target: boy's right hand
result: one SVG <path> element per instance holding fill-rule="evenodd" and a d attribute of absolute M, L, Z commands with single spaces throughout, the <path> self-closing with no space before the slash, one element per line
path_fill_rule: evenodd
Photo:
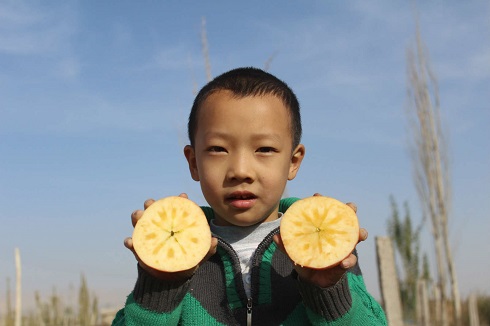
<path fill-rule="evenodd" d="M 129 237 L 124 240 L 125 247 L 129 249 L 133 254 L 138 262 L 139 265 L 151 275 L 156 278 L 171 281 L 175 281 L 184 280 L 190 278 L 194 273 L 200 264 L 201 264 L 211 257 L 216 251 L 217 246 L 218 242 L 216 238 L 212 237 L 208 253 L 198 265 L 188 270 L 176 272 L 163 272 L 155 269 L 145 264 L 138 256 L 133 247 L 132 239 L 133 238 Z M 138 221 L 143 215 L 144 210 L 136 210 L 131 214 L 131 218 L 133 227 L 137 224 Z M 145 210 L 156 201 L 152 199 L 149 199 L 144 202 L 144 208 Z M 185 198 L 188 198 L 187 194 L 183 193 L 178 196 Z"/>

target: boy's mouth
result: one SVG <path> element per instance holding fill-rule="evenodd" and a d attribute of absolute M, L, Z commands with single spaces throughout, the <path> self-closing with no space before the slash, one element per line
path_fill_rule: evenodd
<path fill-rule="evenodd" d="M 236 208 L 243 209 L 247 209 L 253 206 L 253 205 L 258 197 L 254 194 L 250 192 L 238 191 L 240 192 L 234 192 L 230 194 L 226 197 L 226 201 L 232 206 Z"/>

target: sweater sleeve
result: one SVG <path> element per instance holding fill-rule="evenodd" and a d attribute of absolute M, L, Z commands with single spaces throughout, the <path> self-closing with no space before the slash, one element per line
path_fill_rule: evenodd
<path fill-rule="evenodd" d="M 279 207 L 279 212 L 280 212 L 284 213 L 293 203 L 300 199 L 300 198 L 293 197 L 289 197 L 287 198 L 283 198 L 280 200 Z"/>
<path fill-rule="evenodd" d="M 125 307 L 118 312 L 115 317 L 112 324 L 117 326 L 124 325 L 178 325 L 182 309 L 182 305 L 183 299 L 189 288 L 190 281 L 170 282 L 157 279 L 151 276 L 138 265 L 138 278 L 133 291 L 126 300 Z"/>
<path fill-rule="evenodd" d="M 387 325 L 386 317 L 383 310 L 377 301 L 370 295 L 365 286 L 363 278 L 358 265 L 356 267 L 356 273 L 349 271 L 333 286 L 326 288 L 322 288 L 307 282 L 298 279 L 298 284 L 299 290 L 302 295 L 308 318 L 313 325 L 357 325 L 370 326 Z M 284 212 L 300 198 L 291 197 L 281 199 L 279 211 Z"/>
<path fill-rule="evenodd" d="M 332 287 L 322 288 L 301 280 L 298 281 L 300 292 L 303 297 L 303 301 L 306 307 L 307 316 L 313 325 L 357 325 L 370 326 L 387 325 L 386 317 L 381 307 L 378 303 L 367 291 L 362 276 L 347 272 L 341 280 Z"/>

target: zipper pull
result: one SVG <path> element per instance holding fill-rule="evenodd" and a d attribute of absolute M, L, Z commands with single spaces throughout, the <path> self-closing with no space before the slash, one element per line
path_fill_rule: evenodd
<path fill-rule="evenodd" d="M 247 325 L 250 326 L 252 325 L 252 298 L 249 298 L 247 304 Z"/>

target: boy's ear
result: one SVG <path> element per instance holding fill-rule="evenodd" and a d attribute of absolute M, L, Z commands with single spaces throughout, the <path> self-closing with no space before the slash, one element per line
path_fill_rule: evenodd
<path fill-rule="evenodd" d="M 305 146 L 301 144 L 299 144 L 293 151 L 289 169 L 288 180 L 291 180 L 295 178 L 298 171 L 300 167 L 302 161 L 305 155 Z"/>
<path fill-rule="evenodd" d="M 189 168 L 190 173 L 193 180 L 198 181 L 199 181 L 199 177 L 196 159 L 195 151 L 193 147 L 187 144 L 184 148 L 184 154 L 188 162 Z"/>

